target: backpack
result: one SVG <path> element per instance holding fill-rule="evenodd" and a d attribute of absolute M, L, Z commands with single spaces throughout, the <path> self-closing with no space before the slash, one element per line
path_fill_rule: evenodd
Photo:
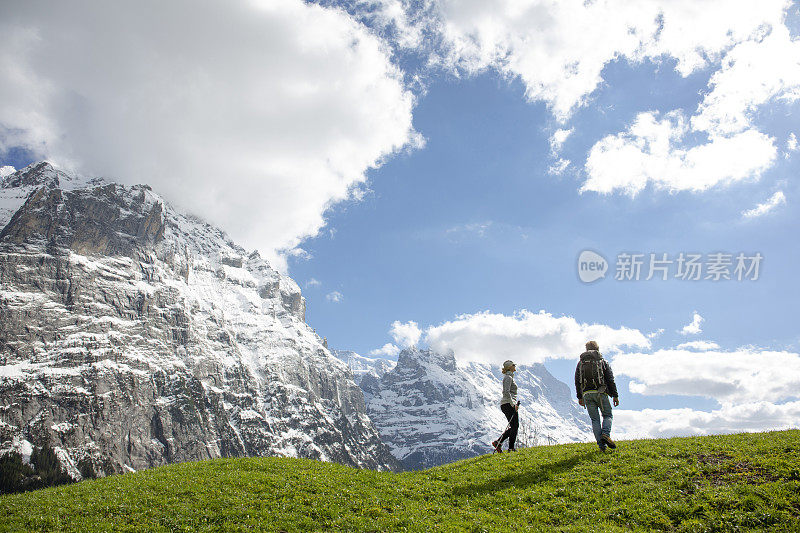
<path fill-rule="evenodd" d="M 582 391 L 594 391 L 605 392 L 605 387 L 603 361 L 602 357 L 586 357 L 582 356 L 580 362 L 580 379 Z"/>

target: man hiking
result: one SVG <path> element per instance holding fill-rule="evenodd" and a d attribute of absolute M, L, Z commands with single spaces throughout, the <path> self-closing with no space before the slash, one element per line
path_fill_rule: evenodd
<path fill-rule="evenodd" d="M 599 344 L 594 341 L 590 341 L 585 344 L 586 351 L 580 355 L 580 359 L 575 372 L 575 385 L 579 404 L 587 409 L 592 423 L 593 432 L 601 452 L 605 452 L 607 448 L 616 449 L 616 443 L 612 440 L 610 435 L 613 415 L 609 395 L 613 400 L 614 407 L 619 405 L 618 393 L 611 368 L 608 362 L 604 360 L 599 351 Z M 602 414 L 602 424 L 598 411 Z"/>

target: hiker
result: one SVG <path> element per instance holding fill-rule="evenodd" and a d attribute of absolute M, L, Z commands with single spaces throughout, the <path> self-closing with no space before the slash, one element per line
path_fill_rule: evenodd
<path fill-rule="evenodd" d="M 614 408 L 619 405 L 618 393 L 611 368 L 608 362 L 604 360 L 599 351 L 599 344 L 594 341 L 590 341 L 585 344 L 586 351 L 581 354 L 575 373 L 575 385 L 579 404 L 587 409 L 592 423 L 594 435 L 601 452 L 605 452 L 607 448 L 616 449 L 616 444 L 610 436 L 613 416 L 609 395 L 613 400 Z M 602 424 L 598 411 L 602 414 Z"/>
<path fill-rule="evenodd" d="M 509 422 L 508 426 L 500 438 L 492 443 L 496 453 L 502 453 L 502 444 L 507 438 L 509 443 L 508 452 L 516 451 L 515 444 L 519 426 L 519 421 L 518 412 L 520 403 L 517 400 L 517 386 L 513 378 L 516 367 L 513 361 L 508 360 L 503 363 L 502 373 L 504 374 L 503 385 L 503 391 L 500 408 Z"/>

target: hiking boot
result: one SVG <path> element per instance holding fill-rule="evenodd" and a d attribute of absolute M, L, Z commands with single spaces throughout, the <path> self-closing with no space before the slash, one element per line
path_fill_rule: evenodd
<path fill-rule="evenodd" d="M 496 453 L 502 453 L 502 446 L 500 442 L 496 440 L 492 442 L 492 445 L 495 451 L 493 452 Z"/>
<path fill-rule="evenodd" d="M 616 444 L 611 438 L 609 435 L 603 434 L 601 438 L 602 440 L 609 448 L 614 449 L 616 448 Z"/>

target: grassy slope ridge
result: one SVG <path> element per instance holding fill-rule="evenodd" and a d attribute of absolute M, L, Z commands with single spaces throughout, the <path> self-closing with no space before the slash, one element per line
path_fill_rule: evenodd
<path fill-rule="evenodd" d="M 255 530 L 277 531 L 334 530 L 380 531 L 389 530 L 519 531 L 524 530 L 603 531 L 629 530 L 728 531 L 751 529 L 800 531 L 800 430 L 767 433 L 622 442 L 614 454 L 600 454 L 593 444 L 578 444 L 533 448 L 510 454 L 481 456 L 424 471 L 398 474 L 353 469 L 335 464 L 283 458 L 223 459 L 182 464 L 27 493 L 0 497 L 0 530 L 132 531 Z"/>

